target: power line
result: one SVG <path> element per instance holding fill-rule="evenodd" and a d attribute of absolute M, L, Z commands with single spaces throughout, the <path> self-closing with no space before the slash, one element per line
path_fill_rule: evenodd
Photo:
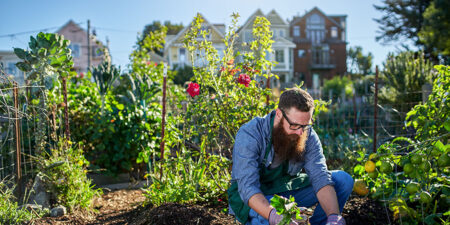
<path fill-rule="evenodd" d="M 60 28 L 62 26 L 57 26 L 53 27 L 47 28 L 37 30 L 29 31 L 20 32 L 16 33 L 1 35 L 0 34 L 0 38 L 10 37 L 19 36 L 17 35 L 22 35 L 26 34 L 39 32 L 44 31 Z M 80 25 L 84 23 L 82 21 L 81 23 L 77 23 L 77 25 Z"/>
<path fill-rule="evenodd" d="M 141 31 L 126 30 L 123 30 L 119 29 L 109 28 L 95 27 L 96 30 L 101 30 L 110 31 L 119 32 L 132 33 L 136 33 Z"/>

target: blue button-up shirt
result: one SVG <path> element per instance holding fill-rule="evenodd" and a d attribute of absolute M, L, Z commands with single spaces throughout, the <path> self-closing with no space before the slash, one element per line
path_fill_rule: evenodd
<path fill-rule="evenodd" d="M 239 130 L 236 136 L 233 152 L 232 181 L 238 182 L 238 191 L 243 202 L 248 205 L 248 201 L 250 197 L 258 193 L 263 193 L 260 189 L 260 181 L 258 165 L 261 164 L 264 158 L 266 148 L 272 136 L 270 124 L 271 117 L 276 115 L 274 110 L 262 118 L 258 116 L 242 126 Z M 316 193 L 323 187 L 327 185 L 335 185 L 331 178 L 331 174 L 328 170 L 320 141 L 316 132 L 311 128 L 306 142 L 305 149 L 304 161 L 300 162 L 296 162 L 293 160 L 289 162 L 288 173 L 291 175 L 296 175 L 304 168 L 308 175 L 313 188 Z M 274 158 L 274 150 L 272 145 L 271 150 L 268 155 L 265 167 L 269 167 Z"/>

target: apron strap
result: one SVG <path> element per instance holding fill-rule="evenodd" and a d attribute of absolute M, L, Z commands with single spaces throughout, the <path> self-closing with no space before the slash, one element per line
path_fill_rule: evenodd
<path fill-rule="evenodd" d="M 272 140 L 273 134 L 272 136 L 274 121 L 274 117 L 275 119 L 276 113 L 272 118 L 271 116 L 270 127 L 270 139 L 265 151 L 265 155 L 263 160 L 262 163 L 262 167 L 264 167 L 267 161 L 267 158 L 270 151 L 272 147 Z"/>

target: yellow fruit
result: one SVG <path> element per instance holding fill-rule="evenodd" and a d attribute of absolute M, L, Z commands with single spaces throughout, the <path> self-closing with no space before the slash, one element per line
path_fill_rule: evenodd
<path fill-rule="evenodd" d="M 363 196 L 367 195 L 369 192 L 369 190 L 366 185 L 364 181 L 365 180 L 357 179 L 354 184 L 353 191 L 358 194 L 358 195 Z"/>
<path fill-rule="evenodd" d="M 370 160 L 366 162 L 365 165 L 365 170 L 367 173 L 371 173 L 371 172 L 375 171 L 375 163 L 372 161 Z"/>

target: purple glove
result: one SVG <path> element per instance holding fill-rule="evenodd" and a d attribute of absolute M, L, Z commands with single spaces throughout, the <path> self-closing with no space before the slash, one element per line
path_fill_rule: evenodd
<path fill-rule="evenodd" d="M 346 225 L 346 223 L 344 219 L 341 215 L 335 214 L 331 214 L 330 216 L 329 214 L 326 225 Z"/>
<path fill-rule="evenodd" d="M 269 215 L 269 225 L 276 225 L 281 222 L 281 221 L 283 218 L 283 216 L 278 214 L 277 213 L 275 209 L 272 209 Z M 290 225 L 298 225 L 298 223 L 294 221 L 290 222 Z"/>

